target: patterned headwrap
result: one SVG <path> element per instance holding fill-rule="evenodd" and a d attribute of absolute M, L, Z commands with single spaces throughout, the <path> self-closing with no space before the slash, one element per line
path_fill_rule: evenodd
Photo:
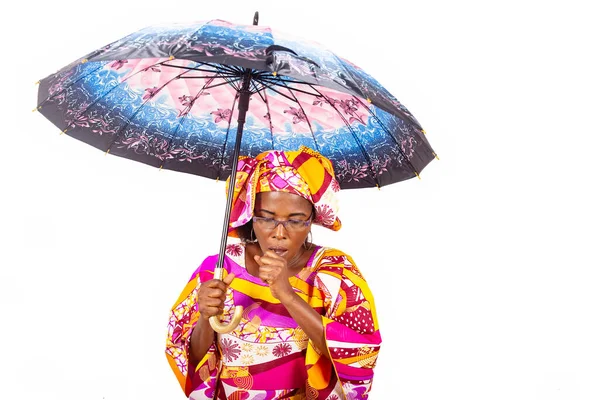
<path fill-rule="evenodd" d="M 237 168 L 235 185 L 229 228 L 230 234 L 235 234 L 235 228 L 242 226 L 252 219 L 254 209 L 256 193 L 271 191 L 282 191 L 298 195 L 310 201 L 314 205 L 315 214 L 313 222 L 335 231 L 341 229 L 341 222 L 338 217 L 338 210 L 336 194 L 340 189 L 339 185 L 335 178 L 333 167 L 330 161 L 319 153 L 302 145 L 298 151 L 272 151 L 264 152 L 253 158 L 240 158 Z"/>

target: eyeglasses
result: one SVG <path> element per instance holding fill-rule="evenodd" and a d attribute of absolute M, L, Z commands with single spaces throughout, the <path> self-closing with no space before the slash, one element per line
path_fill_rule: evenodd
<path fill-rule="evenodd" d="M 253 223 L 262 229 L 273 230 L 280 224 L 288 231 L 299 231 L 305 228 L 311 224 L 311 217 L 307 220 L 297 220 L 293 219 L 285 220 L 278 220 L 271 218 L 267 217 L 263 217 L 253 216 Z"/>

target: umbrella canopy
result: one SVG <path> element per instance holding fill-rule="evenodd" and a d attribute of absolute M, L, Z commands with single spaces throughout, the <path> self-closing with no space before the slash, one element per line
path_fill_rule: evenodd
<path fill-rule="evenodd" d="M 111 154 L 125 157 L 157 167 L 195 174 L 214 179 L 227 179 L 234 159 L 236 131 L 240 124 L 244 124 L 240 155 L 254 156 L 266 150 L 294 150 L 303 145 L 315 149 L 332 161 L 341 189 L 382 186 L 414 177 L 435 157 L 420 125 L 407 109 L 373 78 L 355 65 L 316 43 L 295 39 L 262 26 L 233 24 L 217 20 L 196 23 L 149 27 L 95 51 L 41 80 L 38 95 L 38 110 L 65 133 Z M 249 76 L 247 113 L 241 120 L 238 109 L 244 74 Z"/>

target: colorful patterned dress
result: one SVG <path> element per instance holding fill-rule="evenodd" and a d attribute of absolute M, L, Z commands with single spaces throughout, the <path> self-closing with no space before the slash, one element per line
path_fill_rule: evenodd
<path fill-rule="evenodd" d="M 208 257 L 194 273 L 172 310 L 168 327 L 167 358 L 185 393 L 191 399 L 259 399 L 263 400 L 282 399 L 366 399 L 372 383 L 373 372 L 381 341 L 372 294 L 350 256 L 338 250 L 316 246 L 305 268 L 290 280 L 295 292 L 321 315 L 331 361 L 320 353 L 280 302 L 272 296 L 268 285 L 258 278 L 249 274 L 245 268 L 245 248 L 240 242 L 228 244 L 224 271 L 237 274 L 227 293 L 223 321 L 229 321 L 236 305 L 244 306 L 244 313 L 238 328 L 227 334 L 217 334 L 205 357 L 196 365 L 188 360 L 188 345 L 192 330 L 199 317 L 196 303 L 197 283 L 212 279 L 218 255 Z"/>

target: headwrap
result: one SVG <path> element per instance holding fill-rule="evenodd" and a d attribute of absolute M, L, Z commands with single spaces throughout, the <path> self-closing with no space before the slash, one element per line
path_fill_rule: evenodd
<path fill-rule="evenodd" d="M 318 224 L 335 231 L 341 229 L 341 222 L 338 217 L 338 209 L 336 193 L 341 189 L 336 180 L 332 163 L 318 152 L 302 145 L 298 151 L 269 151 L 261 153 L 255 158 L 241 157 L 238 162 L 229 229 L 230 234 L 234 233 L 236 228 L 245 224 L 253 218 L 256 193 L 271 191 L 282 191 L 299 195 L 312 203 L 315 211 L 313 223 Z"/>

